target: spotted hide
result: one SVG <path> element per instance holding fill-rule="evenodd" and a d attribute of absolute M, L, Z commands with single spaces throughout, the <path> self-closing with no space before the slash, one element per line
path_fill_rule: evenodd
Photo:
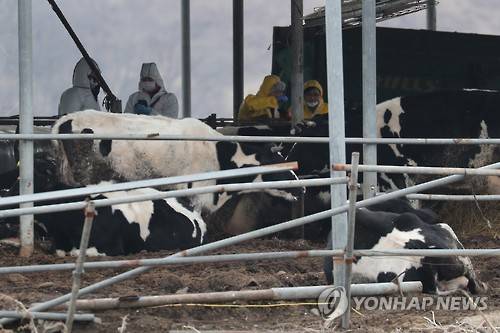
<path fill-rule="evenodd" d="M 274 149 L 274 145 L 242 144 L 231 142 L 175 141 L 160 141 L 86 140 L 54 142 L 59 168 L 58 173 L 62 182 L 71 185 L 86 185 L 108 180 L 128 181 L 161 177 L 166 177 L 279 163 L 284 162 L 284 158 Z M 128 133 L 156 133 L 191 136 L 223 136 L 202 122 L 192 118 L 176 119 L 159 116 L 148 116 L 129 114 L 114 114 L 88 110 L 67 115 L 59 119 L 53 127 L 53 133 L 93 133 L 97 134 Z M 246 191 L 236 193 L 208 194 L 191 197 L 194 208 L 207 216 L 224 209 L 231 209 L 225 216 L 231 216 L 246 195 L 256 191 Z M 261 202 L 269 200 L 288 207 L 295 199 L 296 190 L 291 190 L 262 190 L 257 192 L 265 195 L 246 198 L 245 203 L 250 205 L 254 211 L 260 212 L 256 216 L 263 215 Z M 205 181 L 179 185 L 171 188 L 181 188 L 240 182 L 252 182 L 296 179 L 295 173 L 289 171 L 265 175 L 259 175 L 217 180 Z M 247 217 L 247 228 L 252 229 L 260 225 L 261 221 Z M 284 220 L 289 217 L 276 216 L 269 212 L 275 223 Z M 240 222 L 230 219 L 227 225 Z"/>
<path fill-rule="evenodd" d="M 500 93 L 488 91 L 469 91 L 463 90 L 431 93 L 420 95 L 395 98 L 377 105 L 377 132 L 379 137 L 388 138 L 500 138 L 500 114 L 497 110 L 500 103 Z M 377 145 L 378 165 L 417 166 L 479 167 L 500 161 L 500 147 L 492 145 L 473 146 L 467 145 Z M 299 162 L 299 175 L 313 175 L 329 170 L 329 152 L 326 144 L 318 144 L 296 143 L 287 156 L 287 160 Z M 404 188 L 428 180 L 430 176 L 380 173 L 378 179 L 380 192 Z M 500 177 L 474 177 L 472 182 L 453 185 L 442 191 L 462 193 L 466 190 L 469 194 L 472 186 L 473 190 L 491 193 L 500 193 Z M 346 111 L 346 137 L 362 137 L 362 121 L 359 111 Z M 328 117 L 313 118 L 315 126 L 304 127 L 301 136 L 328 136 Z M 363 152 L 361 145 L 347 144 L 346 149 L 347 163 L 353 151 Z"/>
<path fill-rule="evenodd" d="M 150 251 L 185 249 L 197 246 L 203 243 L 206 230 L 204 219 L 190 207 L 174 198 L 163 199 L 113 205 L 108 207 L 97 207 L 89 242 L 89 255 L 125 255 L 139 252 L 143 250 Z M 79 248 L 84 219 L 84 212 L 80 210 L 40 214 L 35 216 L 36 221 L 45 227 L 47 235 L 52 241 L 52 248 L 59 255 L 69 254 L 76 255 Z M 148 194 L 156 194 L 160 191 L 148 188 L 106 193 L 92 196 L 92 199 L 113 199 Z M 71 199 L 50 200 L 39 203 L 44 205 L 78 201 L 83 201 L 85 197 L 76 197 Z M 53 189 L 69 189 L 67 186 L 59 185 Z"/>
<path fill-rule="evenodd" d="M 451 292 L 457 289 L 466 289 L 473 293 L 478 293 L 486 290 L 487 286 L 478 280 L 468 257 L 417 257 L 407 256 L 395 257 L 391 256 L 371 257 L 356 257 L 352 267 L 353 283 L 390 282 L 396 279 L 400 281 L 422 281 L 424 292 L 441 294 Z M 354 249 L 361 249 L 382 250 L 394 249 L 462 249 L 462 245 L 451 228 L 445 224 L 429 224 L 412 212 L 397 213 L 360 208 L 356 212 Z M 325 258 L 324 265 L 324 271 L 328 283 L 333 284 L 333 264 L 331 258 Z M 327 247 L 331 249 L 331 234 L 329 234 Z"/>

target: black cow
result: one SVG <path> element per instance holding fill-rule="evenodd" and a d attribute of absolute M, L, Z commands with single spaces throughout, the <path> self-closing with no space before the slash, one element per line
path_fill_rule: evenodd
<path fill-rule="evenodd" d="M 389 282 L 395 279 L 402 281 L 421 281 L 423 285 L 423 291 L 427 293 L 444 293 L 451 292 L 457 289 L 468 289 L 472 294 L 487 290 L 487 286 L 478 280 L 468 257 L 397 257 L 393 256 L 381 257 L 365 257 L 356 257 L 352 267 L 353 282 Z M 390 249 L 463 249 L 462 245 L 451 228 L 445 224 L 430 224 L 427 222 L 434 222 L 433 217 L 428 221 L 424 221 L 412 212 L 395 213 L 391 212 L 373 210 L 384 206 L 356 209 L 356 216 L 354 248 L 359 249 L 385 250 Z M 333 284 L 333 263 L 331 258 L 324 258 L 324 271 L 328 283 Z M 331 234 L 329 234 L 327 247 L 331 250 Z"/>

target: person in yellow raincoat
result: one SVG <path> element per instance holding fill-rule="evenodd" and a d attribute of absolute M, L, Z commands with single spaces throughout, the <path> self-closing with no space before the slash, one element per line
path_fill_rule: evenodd
<path fill-rule="evenodd" d="M 328 105 L 324 102 L 323 97 L 323 89 L 321 85 L 318 81 L 314 80 L 310 80 L 304 83 L 304 120 L 311 120 L 314 116 L 328 114 Z"/>
<path fill-rule="evenodd" d="M 264 79 L 256 95 L 251 94 L 247 96 L 241 105 L 239 110 L 238 117 L 239 121 L 264 120 L 278 117 L 275 113 L 281 103 L 286 103 L 288 99 L 284 92 L 286 87 L 285 83 L 281 81 L 280 77 L 276 75 L 267 75 Z"/>

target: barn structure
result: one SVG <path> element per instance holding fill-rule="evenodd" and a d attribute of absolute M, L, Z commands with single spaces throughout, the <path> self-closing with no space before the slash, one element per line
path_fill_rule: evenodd
<path fill-rule="evenodd" d="M 331 0 L 327 2 L 324 12 L 325 22 L 324 29 L 327 71 L 324 78 L 330 98 L 330 105 L 336 110 L 345 110 L 343 48 L 344 38 L 352 38 L 359 41 L 360 31 L 352 37 L 342 36 L 343 27 L 357 25 L 362 17 L 362 60 L 358 55 L 357 60 L 362 62 L 364 70 L 361 75 L 363 86 L 362 99 L 358 93 L 357 102 L 363 104 L 363 138 L 368 139 L 376 139 L 375 109 L 377 101 L 376 87 L 377 83 L 376 69 L 377 59 L 375 40 L 377 36 L 375 23 L 379 19 L 386 18 L 429 7 L 432 14 L 435 1 L 346 1 L 340 2 Z M 31 97 L 31 2 L 27 0 L 20 0 L 19 20 L 20 34 L 20 135 L 15 138 L 20 140 L 20 190 L 21 195 L 30 195 L 33 191 L 33 138 L 33 117 Z M 292 0 L 292 37 L 293 53 L 290 77 L 293 115 L 293 124 L 301 120 L 302 101 L 302 86 L 305 76 L 302 61 L 302 29 L 309 27 L 302 25 L 302 1 Z M 352 257 L 352 231 L 347 222 L 347 209 L 355 209 L 355 197 L 350 197 L 350 206 L 338 204 L 346 202 L 347 192 L 345 186 L 331 187 L 332 210 L 323 215 L 332 218 L 332 228 L 333 232 L 332 244 L 333 250 L 341 251 L 346 256 Z M 344 112 L 329 113 L 329 130 L 330 164 L 344 165 L 346 160 L 344 117 Z M 235 111 L 242 98 L 242 21 L 243 0 L 234 0 L 235 31 L 235 94 Z M 249 237 L 248 239 L 287 228 L 280 226 L 245 236 L 215 243 L 186 251 L 184 255 L 200 254 Z M 23 254 L 29 256 L 33 249 L 33 220 L 28 215 L 21 223 Z M 348 259 L 334 266 L 334 280 L 336 286 L 342 286 L 350 290 L 350 277 Z M 183 1 L 184 55 L 189 60 L 189 1 Z M 376 177 L 372 169 L 365 173 L 364 195 L 375 202 Z M 189 116 L 189 62 L 185 62 L 183 71 L 184 79 L 185 116 Z M 364 164 L 377 164 L 375 144 L 371 142 L 364 145 Z M 65 296 L 36 306 L 31 310 L 42 310 L 66 301 L 70 296 Z M 330 178 L 346 178 L 346 169 L 339 168 L 330 170 Z M 350 185 L 351 193 L 356 193 L 357 180 L 355 175 Z M 343 316 L 343 327 L 349 327 L 349 310 Z M 143 267 L 131 272 L 130 277 L 148 269 Z M 290 224 L 299 225 L 306 223 L 307 218 Z M 29 197 L 22 202 L 24 207 L 29 208 Z M 432 29 L 435 18 L 431 13 L 429 20 Z M 111 284 L 118 281 L 122 278 L 117 278 L 101 285 Z M 344 15 L 342 4 L 349 14 Z M 90 292 L 94 287 L 87 287 L 85 291 Z M 345 34 L 355 34 L 354 29 Z M 400 193 L 393 194 L 393 197 L 404 194 Z M 278 66 L 272 70 L 281 71 Z M 445 181 L 452 181 L 457 178 L 450 178 Z M 74 292 L 72 299 L 77 299 Z M 5 134 L 4 138 L 12 138 Z M 413 189 L 403 193 L 411 193 Z M 357 176 L 357 170 L 352 171 Z"/>

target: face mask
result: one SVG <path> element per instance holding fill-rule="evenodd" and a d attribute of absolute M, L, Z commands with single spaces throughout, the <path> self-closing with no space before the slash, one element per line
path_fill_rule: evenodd
<path fill-rule="evenodd" d="M 315 101 L 311 102 L 306 102 L 306 104 L 307 106 L 312 108 L 317 106 L 319 103 L 319 101 Z"/>
<path fill-rule="evenodd" d="M 154 91 L 156 87 L 156 83 L 153 81 L 141 81 L 140 84 L 140 89 L 146 92 L 150 92 Z"/>
<path fill-rule="evenodd" d="M 89 77 L 89 85 L 92 90 L 97 89 L 99 87 L 99 83 L 98 82 L 95 78 L 91 77 Z"/>

